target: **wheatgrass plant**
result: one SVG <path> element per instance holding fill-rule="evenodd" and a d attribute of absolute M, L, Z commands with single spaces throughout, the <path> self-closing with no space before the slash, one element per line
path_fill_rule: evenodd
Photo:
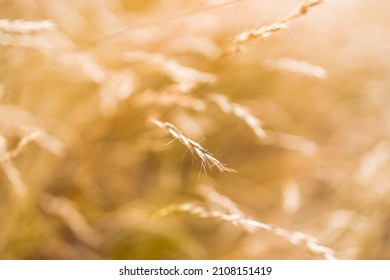
<path fill-rule="evenodd" d="M 95 1 L 35 1 L 14 0 L 2 2 L 0 11 L 0 259 L 389 259 L 389 149 L 388 98 L 390 62 L 383 54 L 388 53 L 389 4 L 384 1 L 345 0 L 341 1 L 292 0 L 274 1 L 237 0 L 215 1 L 131 1 L 117 0 Z"/>

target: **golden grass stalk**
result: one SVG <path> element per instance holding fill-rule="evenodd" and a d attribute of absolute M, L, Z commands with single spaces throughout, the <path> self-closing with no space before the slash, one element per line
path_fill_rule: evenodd
<path fill-rule="evenodd" d="M 261 123 L 259 119 L 254 116 L 250 113 L 249 109 L 241 105 L 230 102 L 227 97 L 219 94 L 215 94 L 210 97 L 211 101 L 218 105 L 221 110 L 227 113 L 231 113 L 245 122 L 255 134 L 259 138 L 263 139 L 266 137 L 266 133 L 262 127 L 261 128 Z"/>
<path fill-rule="evenodd" d="M 25 196 L 27 193 L 27 188 L 21 177 L 20 173 L 13 163 L 12 160 L 22 153 L 28 144 L 34 141 L 46 148 L 58 156 L 63 155 L 63 150 L 62 143 L 54 137 L 47 134 L 41 130 L 37 130 L 22 138 L 14 149 L 10 151 L 7 151 L 7 141 L 2 135 L 0 141 L 0 164 L 5 174 L 11 183 L 14 189 L 15 194 L 21 197 Z"/>
<path fill-rule="evenodd" d="M 215 205 L 220 207 L 226 211 L 231 214 L 238 214 L 244 216 L 244 214 L 239 208 L 236 203 L 235 203 L 227 197 L 219 193 L 212 187 L 204 185 L 200 186 L 199 185 L 198 191 L 201 196 L 207 201 L 211 203 L 209 204 Z"/>
<path fill-rule="evenodd" d="M 170 133 L 174 138 L 178 140 L 186 146 L 192 154 L 198 156 L 201 161 L 204 170 L 206 166 L 211 169 L 215 167 L 221 172 L 236 172 L 232 169 L 227 167 L 216 158 L 209 152 L 198 143 L 192 140 L 187 137 L 177 128 L 172 124 L 168 122 L 162 122 L 158 120 L 154 119 L 149 119 L 152 123 Z"/>
<path fill-rule="evenodd" d="M 100 234 L 91 227 L 88 223 L 86 218 L 78 211 L 73 203 L 67 199 L 63 197 L 56 197 L 52 195 L 48 194 L 44 194 L 40 200 L 40 204 L 43 210 L 52 215 L 60 218 L 70 229 L 75 235 L 78 238 L 86 244 L 90 246 L 97 246 L 101 242 L 101 238 Z"/>
<path fill-rule="evenodd" d="M 9 162 L 18 156 L 30 142 L 34 141 L 39 137 L 42 132 L 40 131 L 36 131 L 21 139 L 17 145 L 16 148 L 11 151 L 6 152 L 1 156 L 0 160 L 0 164 L 2 165 L 7 163 L 8 162 Z"/>
<path fill-rule="evenodd" d="M 52 135 L 46 132 L 41 126 L 42 120 L 41 120 L 30 114 L 30 113 L 15 106 L 5 105 L 0 105 L 0 131 L 6 135 L 11 135 L 16 136 L 22 138 L 21 142 L 18 144 L 19 148 L 24 148 L 24 146 L 34 140 L 38 145 L 52 153 L 57 156 L 62 156 L 65 152 L 65 148 L 63 143 L 59 139 Z"/>
<path fill-rule="evenodd" d="M 226 96 L 217 94 L 213 94 L 208 100 L 212 102 L 219 106 L 220 109 L 224 112 L 233 114 L 237 117 L 243 120 L 247 125 L 255 134 L 258 137 L 263 140 L 263 144 L 269 144 L 281 147 L 290 150 L 299 152 L 307 156 L 315 156 L 317 152 L 318 148 L 316 144 L 308 140 L 303 137 L 290 134 L 286 133 L 269 130 L 265 131 L 261 126 L 261 121 L 250 113 L 249 109 L 242 105 L 230 102 Z"/>
<path fill-rule="evenodd" d="M 15 20 L 5 19 L 0 19 L 0 31 L 1 33 L 22 34 L 27 34 L 44 31 L 54 31 L 55 29 L 55 25 L 53 21 L 52 20 L 32 21 L 27 21 L 20 19 Z"/>
<path fill-rule="evenodd" d="M 130 96 L 133 92 L 135 88 L 136 81 L 135 74 L 130 71 L 123 71 L 121 72 L 111 72 L 107 74 L 106 81 L 102 83 L 99 91 L 100 101 L 100 108 L 102 113 L 106 115 L 111 115 L 115 113 L 120 103 Z"/>
<path fill-rule="evenodd" d="M 175 89 L 174 85 L 173 88 L 168 86 L 160 91 L 159 92 L 155 92 L 151 90 L 146 90 L 142 92 L 138 93 L 133 97 L 132 101 L 139 106 L 147 107 L 156 104 L 160 107 L 168 107 L 177 106 L 181 108 L 191 109 L 197 111 L 201 112 L 206 110 L 207 104 L 203 99 L 195 98 L 190 95 L 185 95 Z"/>
<path fill-rule="evenodd" d="M 328 77 L 327 71 L 323 67 L 316 65 L 314 65 L 306 61 L 298 60 L 290 58 L 282 58 L 278 59 L 270 59 L 266 60 L 265 64 L 268 68 L 272 69 L 288 71 L 290 72 L 299 74 L 324 80 Z"/>
<path fill-rule="evenodd" d="M 129 62 L 141 62 L 150 64 L 155 66 L 168 76 L 174 81 L 178 84 L 178 89 L 183 92 L 189 92 L 199 84 L 204 83 L 208 84 L 216 82 L 216 77 L 209 73 L 201 72 L 193 68 L 181 65 L 175 61 L 168 58 L 161 54 L 153 53 L 149 53 L 141 51 L 137 51 L 135 52 L 129 52 L 124 55 L 124 59 Z"/>
<path fill-rule="evenodd" d="M 215 210 L 211 210 L 205 207 L 188 203 L 186 204 L 177 204 L 171 205 L 159 211 L 159 215 L 162 216 L 177 212 L 184 212 L 196 217 L 216 219 L 228 222 L 236 226 L 241 227 L 247 231 L 252 232 L 262 230 L 269 232 L 286 240 L 296 246 L 302 246 L 307 248 L 314 254 L 328 260 L 336 259 L 333 250 L 318 243 L 318 240 L 313 236 L 300 232 L 291 232 L 277 226 L 266 224 L 240 214 L 233 214 Z"/>
<path fill-rule="evenodd" d="M 318 145 L 311 141 L 303 137 L 283 132 L 277 131 L 273 131 L 267 130 L 267 137 L 265 140 L 265 144 L 275 145 L 285 149 L 298 152 L 309 157 L 313 157 L 317 155 L 318 151 Z"/>
<path fill-rule="evenodd" d="M 7 142 L 6 138 L 0 135 L 0 164 L 6 176 L 11 183 L 15 194 L 20 197 L 24 197 L 27 193 L 27 187 L 23 181 L 20 173 L 11 160 L 18 155 L 25 145 L 27 145 L 28 140 L 25 140 L 25 144 L 20 144 L 23 140 L 22 140 L 14 151 L 7 152 Z"/>
<path fill-rule="evenodd" d="M 38 129 L 28 134 L 22 138 L 13 150 L 9 151 L 7 149 L 7 139 L 0 134 L 0 165 L 9 181 L 10 181 L 16 195 L 20 197 L 25 197 L 27 193 L 27 187 L 23 180 L 19 171 L 15 166 L 12 161 L 14 159 L 22 153 L 28 144 L 34 141 L 41 146 L 45 148 L 54 154 L 58 156 L 62 156 L 64 152 L 63 144 L 57 139 L 55 137 L 48 134 L 42 130 Z"/>
<path fill-rule="evenodd" d="M 98 58 L 95 54 L 88 52 L 67 52 L 69 53 L 62 54 L 59 58 L 60 64 L 58 65 L 60 71 L 64 71 L 66 75 L 74 79 L 76 78 L 81 81 L 85 80 L 90 80 L 98 84 L 103 84 L 107 79 L 107 73 L 103 66 L 99 62 Z"/>
<path fill-rule="evenodd" d="M 278 21 L 268 25 L 258 28 L 253 28 L 249 30 L 246 30 L 239 34 L 235 36 L 231 44 L 227 49 L 226 53 L 233 53 L 242 51 L 242 46 L 243 44 L 256 39 L 266 39 L 270 37 L 280 31 L 289 28 L 292 23 L 298 18 L 304 15 L 313 7 L 324 2 L 323 0 L 304 0 L 299 7 L 292 12 L 287 16 Z"/>
<path fill-rule="evenodd" d="M 25 197 L 27 193 L 27 187 L 23 180 L 22 181 L 21 175 L 19 171 L 12 162 L 6 162 L 2 164 L 2 168 L 6 176 L 11 183 L 11 185 L 13 188 L 15 194 L 20 197 Z"/>
<path fill-rule="evenodd" d="M 390 144 L 386 141 L 381 141 L 371 150 L 367 154 L 362 157 L 358 170 L 354 176 L 360 184 L 366 185 L 370 185 L 370 182 L 377 176 L 381 174 L 381 168 L 387 164 L 390 158 Z"/>

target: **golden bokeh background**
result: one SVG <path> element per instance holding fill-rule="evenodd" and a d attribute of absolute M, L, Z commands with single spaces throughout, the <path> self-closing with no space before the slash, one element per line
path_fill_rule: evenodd
<path fill-rule="evenodd" d="M 120 0 L 0 0 L 0 197 L 0 259 L 320 259 L 324 256 L 314 244 L 331 248 L 338 259 L 390 259 L 390 118 L 389 107 L 390 71 L 389 2 L 382 0 L 329 0 L 313 7 L 280 30 L 270 32 L 269 37 L 245 42 L 238 53 L 225 53 L 238 33 L 279 22 L 303 3 L 298 0 L 267 1 L 165 0 L 132 1 Z M 237 172 L 219 172 L 202 164 L 197 146 L 187 146 L 166 127 L 159 127 L 150 120 L 172 123 L 187 139 L 191 139 L 209 151 L 214 158 Z M 216 216 L 207 218 L 190 211 L 168 211 L 170 205 L 200 205 L 204 211 L 216 211 L 240 218 L 228 222 Z M 273 226 L 271 230 L 248 231 L 241 222 L 247 219 Z M 298 238 L 296 231 L 316 237 L 317 241 Z M 284 229 L 287 235 L 278 234 L 276 229 Z"/>

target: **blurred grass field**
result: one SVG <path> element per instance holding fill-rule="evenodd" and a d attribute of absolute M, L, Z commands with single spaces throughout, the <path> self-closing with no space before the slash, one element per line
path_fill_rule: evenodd
<path fill-rule="evenodd" d="M 137 1 L 115 0 L 82 1 L 40 0 L 0 0 L 0 204 L 0 259 L 322 259 L 328 252 L 338 259 L 390 259 L 390 114 L 388 109 L 390 82 L 389 3 L 385 1 L 329 0 L 303 11 L 304 3 L 323 2 L 291 0 L 274 1 L 160 0 Z M 237 52 L 229 51 L 240 33 L 279 23 L 298 12 L 302 13 L 282 28 L 263 33 L 253 40 L 244 40 Z M 266 230 L 247 226 L 256 220 Z M 221 165 L 236 172 L 219 172 Z"/>

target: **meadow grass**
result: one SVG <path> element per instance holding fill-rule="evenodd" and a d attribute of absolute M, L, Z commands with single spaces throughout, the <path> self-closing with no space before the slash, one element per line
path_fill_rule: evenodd
<path fill-rule="evenodd" d="M 312 0 L 256 1 L 252 0 L 222 1 L 201 0 L 197 1 L 34 1 L 14 0 L 5 3 L 0 10 L 0 259 L 386 259 L 390 258 L 389 231 L 389 159 L 387 93 L 390 61 L 383 56 L 386 50 L 389 5 L 379 1 L 322 1 Z"/>

